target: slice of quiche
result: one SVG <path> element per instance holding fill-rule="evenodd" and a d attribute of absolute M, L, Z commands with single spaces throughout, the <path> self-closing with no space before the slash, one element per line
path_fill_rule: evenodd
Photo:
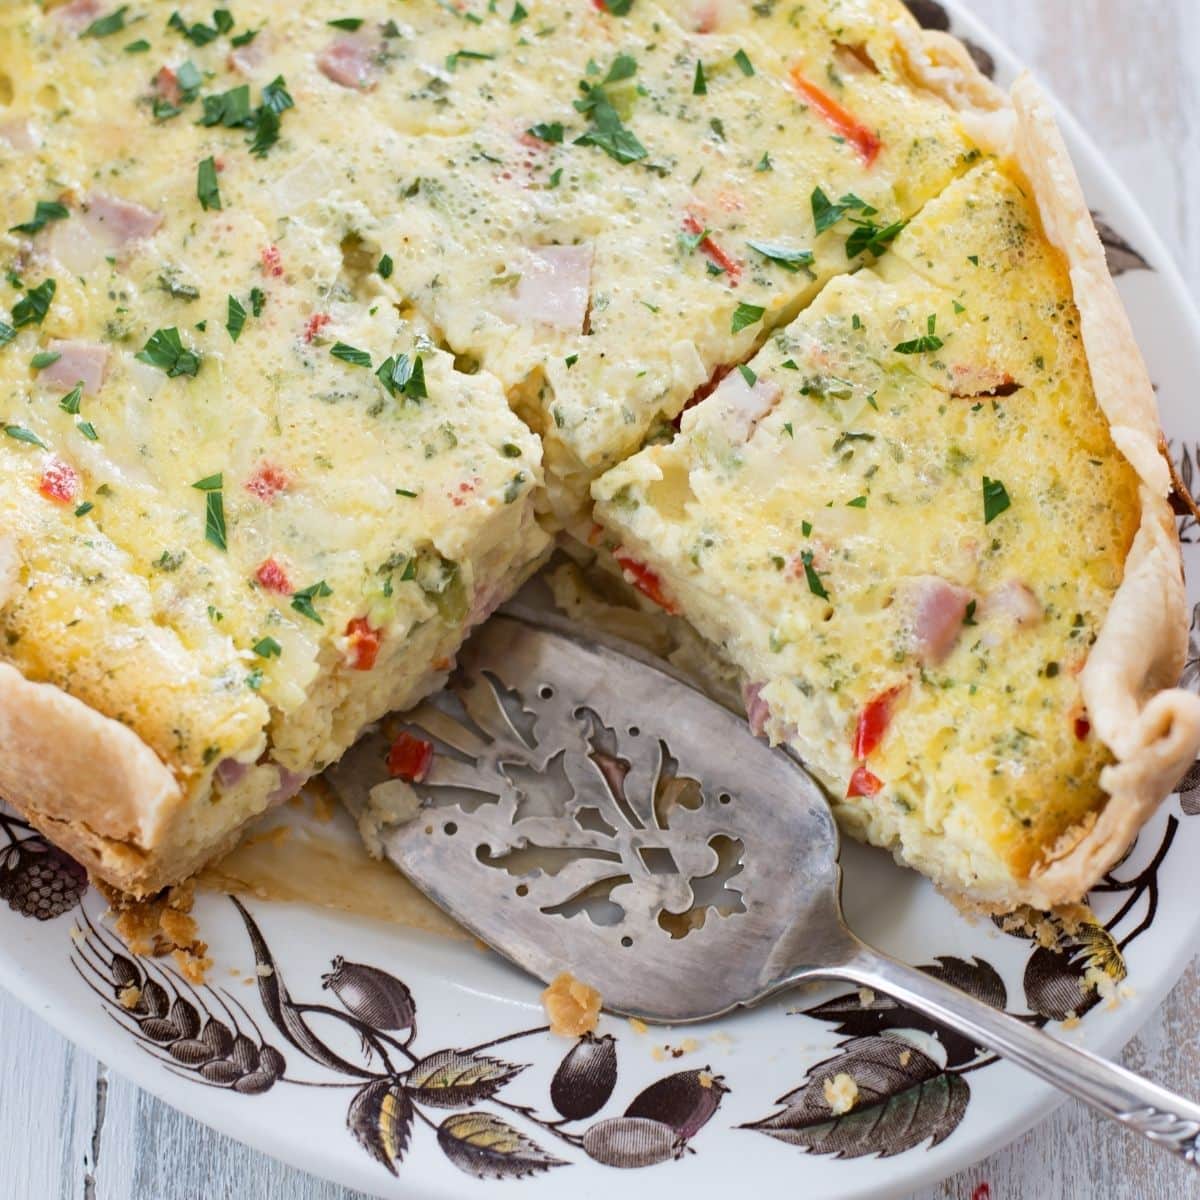
<path fill-rule="evenodd" d="M 1061 141 L 1031 83 L 1018 85 L 1015 115 L 997 107 L 991 125 L 1009 140 L 925 208 L 874 266 L 830 283 L 810 307 L 682 418 L 679 435 L 612 470 L 594 486 L 598 516 L 628 580 L 696 625 L 743 673 L 751 727 L 793 748 L 827 785 L 844 825 L 959 893 L 1002 908 L 1075 901 L 1123 854 L 1137 828 L 1192 760 L 1200 735 L 1200 702 L 1175 690 L 1187 639 L 1181 567 L 1152 393 Z"/>
<path fill-rule="evenodd" d="M 277 194 L 259 180 L 287 158 L 257 158 L 245 138 L 286 140 L 294 100 L 282 81 L 254 87 L 255 128 L 236 129 L 237 98 L 206 126 L 184 94 L 211 82 L 182 70 L 154 83 L 147 51 L 125 49 L 145 31 L 163 54 L 205 37 L 165 29 L 169 9 L 119 32 L 104 13 L 78 3 L 42 16 L 32 6 L 6 5 L 0 49 L 0 252 L 7 277 L 0 290 L 0 616 L 5 634 L 0 679 L 0 793 L 98 875 L 127 891 L 142 894 L 183 878 L 230 843 L 247 820 L 290 796 L 387 710 L 407 707 L 441 682 L 467 630 L 517 587 L 543 556 L 549 541 L 533 517 L 542 459 L 538 440 L 511 411 L 499 382 L 486 372 L 463 373 L 420 321 L 399 314 L 378 260 L 357 256 L 339 216 L 312 208 L 292 220 L 280 218 Z"/>

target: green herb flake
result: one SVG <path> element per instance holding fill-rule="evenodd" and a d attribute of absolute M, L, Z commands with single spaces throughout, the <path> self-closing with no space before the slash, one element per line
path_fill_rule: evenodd
<path fill-rule="evenodd" d="M 357 31 L 364 23 L 364 18 L 338 18 L 327 21 L 328 26 L 352 32 Z"/>
<path fill-rule="evenodd" d="M 803 536 L 807 537 L 811 535 L 813 527 L 810 521 L 802 520 L 801 527 Z"/>
<path fill-rule="evenodd" d="M 917 338 L 894 346 L 894 352 L 905 355 L 911 355 L 934 352 L 942 348 L 944 344 L 943 340 L 936 334 L 936 314 L 930 314 L 927 319 L 927 333 Z"/>
<path fill-rule="evenodd" d="M 13 341 L 16 336 L 16 330 L 10 325 L 0 320 L 0 349 Z"/>
<path fill-rule="evenodd" d="M 525 20 L 528 16 L 528 12 L 522 4 L 517 0 L 512 11 L 509 21 L 510 24 L 517 24 Z"/>
<path fill-rule="evenodd" d="M 355 366 L 368 368 L 372 368 L 372 358 L 368 352 L 339 341 L 332 348 L 330 352 L 333 357 Z"/>
<path fill-rule="evenodd" d="M 707 83 L 702 62 L 697 59 L 695 70 L 692 89 L 692 95 L 707 95 Z"/>
<path fill-rule="evenodd" d="M 527 132 L 534 137 L 546 143 L 553 144 L 561 144 L 564 139 L 564 125 L 560 122 L 551 122 L 549 123 L 537 123 L 530 127 Z"/>
<path fill-rule="evenodd" d="M 36 287 L 29 290 L 12 308 L 12 324 L 18 329 L 31 325 L 40 325 L 45 318 L 57 289 L 57 285 L 55 279 L 47 279 Z"/>
<path fill-rule="evenodd" d="M 731 333 L 736 334 L 760 321 L 765 314 L 766 308 L 740 301 L 733 314 L 731 321 Z"/>
<path fill-rule="evenodd" d="M 801 560 L 804 567 L 806 579 L 811 593 L 821 599 L 828 600 L 829 596 L 818 573 L 813 566 L 814 556 L 812 550 L 804 550 L 801 554 Z"/>
<path fill-rule="evenodd" d="M 963 626 L 973 626 L 977 625 L 975 617 L 977 606 L 977 601 L 973 599 L 968 602 L 964 613 Z"/>
<path fill-rule="evenodd" d="M 134 54 L 147 52 L 152 48 L 150 43 L 144 39 L 139 39 L 128 44 L 123 48 L 125 53 Z"/>
<path fill-rule="evenodd" d="M 246 312 L 244 307 L 236 297 L 230 294 L 227 299 L 227 314 L 226 329 L 232 341 L 236 344 L 243 330 L 246 319 Z"/>
<path fill-rule="evenodd" d="M 125 15 L 128 10 L 128 5 L 122 5 L 111 13 L 95 20 L 85 29 L 80 36 L 85 37 L 102 38 L 118 32 L 125 28 Z"/>
<path fill-rule="evenodd" d="M 282 653 L 282 647 L 277 640 L 269 636 L 265 636 L 252 647 L 253 653 L 262 658 L 267 659 L 274 657 L 280 657 Z"/>
<path fill-rule="evenodd" d="M 387 280 L 393 275 L 394 269 L 394 264 L 392 259 L 389 255 L 383 254 L 377 266 L 377 271 L 381 278 Z"/>
<path fill-rule="evenodd" d="M 11 227 L 9 232 L 18 232 L 30 235 L 34 235 L 44 228 L 50 222 L 68 218 L 70 214 L 66 206 L 56 201 L 50 201 L 38 200 L 35 205 L 35 212 L 33 217 L 30 221 Z"/>
<path fill-rule="evenodd" d="M 7 436 L 17 441 L 38 446 L 44 449 L 48 449 L 38 436 L 28 429 L 16 424 L 5 424 L 4 431 Z"/>
<path fill-rule="evenodd" d="M 739 364 L 737 368 L 738 372 L 749 387 L 754 387 L 757 381 L 757 375 L 747 364 Z"/>
<path fill-rule="evenodd" d="M 210 156 L 199 163 L 197 182 L 197 195 L 203 211 L 221 210 L 222 206 L 214 157 Z"/>
<path fill-rule="evenodd" d="M 61 410 L 72 415 L 76 415 L 80 412 L 83 393 L 83 385 L 79 384 L 60 399 L 58 405 Z"/>
<path fill-rule="evenodd" d="M 135 357 L 139 360 L 161 370 L 170 378 L 185 376 L 196 377 L 202 362 L 200 355 L 184 346 L 178 330 L 173 327 L 158 330 L 150 337 L 145 346 Z"/>
<path fill-rule="evenodd" d="M 999 480 L 984 476 L 982 485 L 985 525 L 989 524 L 997 517 L 1011 507 L 1011 500 L 1004 484 Z"/>
<path fill-rule="evenodd" d="M 93 424 L 87 421 L 79 421 L 76 426 L 81 435 L 90 441 L 99 441 L 99 436 Z"/>
<path fill-rule="evenodd" d="M 302 615 L 318 624 L 325 624 L 315 608 L 315 600 L 333 595 L 332 589 L 322 580 L 293 594 L 291 601 L 291 607 Z"/>
<path fill-rule="evenodd" d="M 418 493 L 414 491 L 402 488 L 395 488 L 395 494 L 407 498 L 417 498 Z"/>
<path fill-rule="evenodd" d="M 733 60 L 745 77 L 752 77 L 755 73 L 755 69 L 751 61 L 746 53 L 743 49 L 739 49 L 734 53 Z"/>
<path fill-rule="evenodd" d="M 416 355 L 411 359 L 405 354 L 387 358 L 375 374 L 392 397 L 401 397 L 419 402 L 427 397 L 423 360 L 420 355 Z"/>
<path fill-rule="evenodd" d="M 265 307 L 266 301 L 265 293 L 259 288 L 256 287 L 251 289 L 249 296 L 251 304 L 251 311 L 253 316 L 257 318 L 261 315 Z"/>
<path fill-rule="evenodd" d="M 57 362 L 61 357 L 60 353 L 52 351 L 43 351 L 35 354 L 31 360 L 30 364 L 33 369 L 39 371 Z"/>
<path fill-rule="evenodd" d="M 794 273 L 801 269 L 810 267 L 814 260 L 814 256 L 811 250 L 794 249 L 775 243 L 748 240 L 746 245 L 768 260 Z"/>
<path fill-rule="evenodd" d="M 846 503 L 848 507 L 853 507 L 861 509 L 865 509 L 867 507 L 868 497 L 865 495 L 861 495 Z"/>
<path fill-rule="evenodd" d="M 85 501 L 77 506 L 74 511 L 74 516 L 78 518 L 85 515 L 93 510 L 95 506 L 93 502 L 89 501 Z"/>

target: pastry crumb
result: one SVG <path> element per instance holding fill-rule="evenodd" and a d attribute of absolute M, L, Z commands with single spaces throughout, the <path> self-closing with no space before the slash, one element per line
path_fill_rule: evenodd
<path fill-rule="evenodd" d="M 627 1020 L 630 1027 L 636 1034 L 645 1034 L 648 1030 L 647 1024 L 643 1021 L 636 1017 L 632 1017 Z"/>
<path fill-rule="evenodd" d="M 904 1050 L 899 1057 L 899 1064 L 906 1067 L 911 1059 L 912 1053 L 910 1050 Z"/>
<path fill-rule="evenodd" d="M 858 1087 L 853 1077 L 843 1072 L 824 1080 L 823 1089 L 824 1097 L 832 1113 L 836 1116 L 844 1115 L 852 1110 L 859 1097 Z"/>
<path fill-rule="evenodd" d="M 140 988 L 135 985 L 131 984 L 123 988 L 118 993 L 117 998 L 122 1007 L 128 1010 L 136 1009 L 141 1000 L 142 993 Z"/>
<path fill-rule="evenodd" d="M 256 976 L 260 978 L 269 978 L 275 975 L 274 967 L 268 964 L 258 964 L 256 967 Z"/>
<path fill-rule="evenodd" d="M 698 1072 L 697 1081 L 702 1088 L 709 1089 L 714 1085 L 715 1078 L 708 1070 Z"/>
<path fill-rule="evenodd" d="M 595 1030 L 601 1007 L 601 997 L 598 991 L 564 971 L 559 974 L 542 993 L 542 1002 L 548 1017 L 551 1031 L 556 1035 L 568 1037 L 577 1037 Z"/>
<path fill-rule="evenodd" d="M 656 1044 L 651 1050 L 651 1056 L 653 1061 L 658 1062 L 662 1062 L 667 1058 L 668 1054 L 667 1048 Z"/>
<path fill-rule="evenodd" d="M 188 982 L 198 985 L 205 984 L 208 970 L 212 967 L 212 959 L 203 954 L 196 953 L 188 949 L 178 948 L 170 952 L 180 972 Z"/>
<path fill-rule="evenodd" d="M 195 882 L 190 880 L 147 899 L 137 900 L 111 889 L 103 889 L 109 902 L 115 929 L 130 951 L 137 956 L 173 957 L 180 971 L 189 982 L 202 984 L 212 961 L 208 956 L 208 945 L 199 937 L 197 922 L 191 914 L 195 896 Z"/>
<path fill-rule="evenodd" d="M 861 1007 L 868 1010 L 874 1004 L 876 997 L 874 991 L 867 987 L 860 987 L 858 990 L 858 996 Z"/>

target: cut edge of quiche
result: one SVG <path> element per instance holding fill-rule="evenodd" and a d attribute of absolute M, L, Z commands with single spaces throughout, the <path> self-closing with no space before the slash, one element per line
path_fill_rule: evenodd
<path fill-rule="evenodd" d="M 1099 788 L 1106 798 L 1043 846 L 1027 870 L 980 870 L 977 884 L 965 883 L 962 864 L 938 860 L 939 829 L 925 830 L 919 851 L 906 856 L 897 835 L 879 839 L 901 859 L 930 875 L 942 888 L 986 909 L 1005 911 L 1026 903 L 1040 909 L 1077 901 L 1125 854 L 1134 837 L 1194 759 L 1200 744 L 1200 698 L 1176 687 L 1186 654 L 1188 617 L 1176 525 L 1168 501 L 1172 480 L 1163 454 L 1155 396 L 1067 150 L 1046 97 L 1027 74 L 1017 81 L 1008 97 L 981 75 L 959 41 L 941 34 L 916 32 L 896 23 L 914 78 L 956 107 L 973 139 L 990 155 L 1014 163 L 1028 185 L 1046 239 L 1062 256 L 1068 271 L 1093 392 L 1114 446 L 1135 473 L 1139 511 L 1124 570 L 1079 677 L 1079 689 L 1091 732 L 1112 755 L 1099 772 Z M 669 566 L 656 571 L 656 546 L 643 543 L 615 556 L 628 582 L 675 611 L 688 618 L 688 601 L 671 591 Z M 592 491 L 601 502 L 596 517 L 619 538 L 630 533 L 624 517 L 612 507 L 613 489 L 602 477 Z M 865 836 L 871 823 L 872 786 L 855 789 L 852 777 L 850 793 L 861 807 L 850 828 Z M 611 473 L 616 481 L 636 477 L 635 458 Z M 746 419 L 735 405 L 716 421 Z M 770 732 L 786 738 L 777 721 Z M 818 573 L 813 591 L 824 587 Z"/>

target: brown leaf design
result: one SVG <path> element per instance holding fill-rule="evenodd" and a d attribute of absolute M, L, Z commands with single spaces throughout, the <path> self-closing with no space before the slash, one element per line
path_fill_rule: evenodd
<path fill-rule="evenodd" d="M 1097 212 L 1092 214 L 1096 228 L 1106 252 L 1110 274 L 1116 277 L 1133 270 L 1153 270 L 1147 259 L 1138 251 L 1105 220 Z"/>
<path fill-rule="evenodd" d="M 583 1138 L 583 1150 L 595 1161 L 610 1167 L 632 1169 L 652 1166 L 680 1157 L 686 1148 L 686 1141 L 668 1125 L 648 1118 L 622 1117 L 597 1122 L 586 1131 Z"/>
<path fill-rule="evenodd" d="M 412 1104 L 403 1086 L 397 1080 L 381 1079 L 368 1084 L 356 1093 L 350 1105 L 347 1117 L 348 1128 L 367 1152 L 395 1176 L 408 1146 L 413 1118 Z"/>
<path fill-rule="evenodd" d="M 437 1052 L 417 1062 L 406 1075 L 405 1081 L 413 1100 L 418 1103 L 440 1108 L 459 1108 L 491 1098 L 504 1086 L 523 1071 L 525 1067 L 488 1057 L 451 1049 Z"/>
<path fill-rule="evenodd" d="M 869 1006 L 863 1004 L 858 990 L 840 995 L 806 1010 L 806 1015 L 833 1023 L 838 1033 L 855 1037 L 867 1037 L 898 1029 L 915 1029 L 935 1035 L 946 1049 L 948 1067 L 962 1065 L 977 1057 L 979 1050 L 972 1040 L 949 1028 L 940 1025 L 912 1009 L 903 1006 L 884 994 L 875 994 Z M 1007 1003 L 1007 992 L 1002 978 L 987 961 L 977 958 L 970 960 L 949 956 L 939 956 L 935 963 L 922 966 L 921 971 L 964 991 L 1001 1011 Z"/>
<path fill-rule="evenodd" d="M 897 1037 L 879 1036 L 852 1040 L 839 1054 L 814 1067 L 801 1087 L 781 1098 L 782 1111 L 745 1126 L 813 1153 L 852 1158 L 873 1154 L 888 1158 L 929 1141 L 931 1147 L 940 1144 L 958 1127 L 970 1099 L 969 1085 L 960 1075 L 947 1071 L 910 1043 Z M 843 1073 L 852 1076 L 859 1090 L 855 1107 L 841 1116 L 833 1114 L 824 1094 L 824 1083 Z"/>
<path fill-rule="evenodd" d="M 1027 1003 L 1031 1010 L 1052 1020 L 1061 1021 L 1088 1011 L 1101 1000 L 1100 987 L 1105 976 L 1115 984 L 1125 979 L 1127 970 L 1123 956 L 1111 934 L 1098 924 L 1088 923 L 1072 931 L 1062 930 L 1056 946 L 1049 948 L 1041 946 L 1034 950 L 1026 965 L 1023 984 Z"/>
<path fill-rule="evenodd" d="M 437 1129 L 438 1143 L 451 1162 L 461 1170 L 479 1179 L 520 1179 L 567 1163 L 551 1155 L 506 1122 L 491 1114 L 477 1110 L 450 1115 Z"/>

